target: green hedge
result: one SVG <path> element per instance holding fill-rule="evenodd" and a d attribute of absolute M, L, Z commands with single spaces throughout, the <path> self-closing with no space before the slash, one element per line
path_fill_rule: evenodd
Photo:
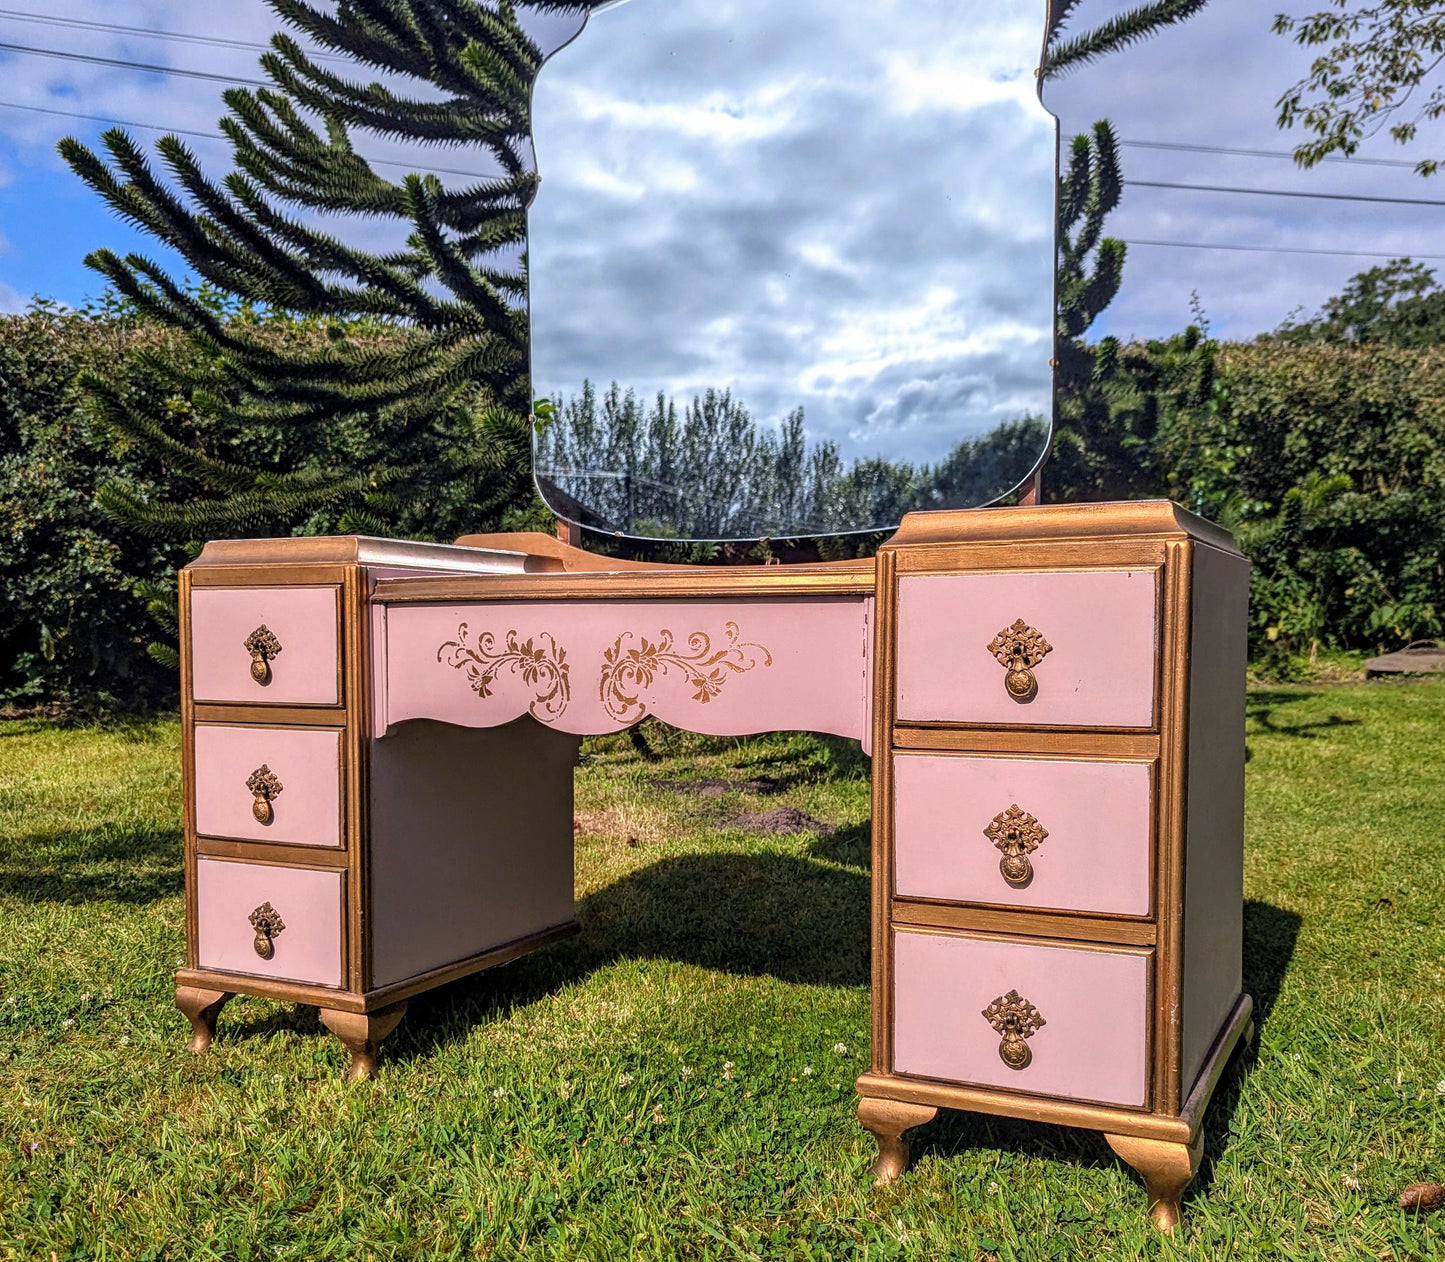
<path fill-rule="evenodd" d="M 146 648 L 158 629 L 146 606 L 183 557 L 176 549 L 162 549 L 120 528 L 98 508 L 93 494 L 100 483 L 119 474 L 141 486 L 153 485 L 162 472 L 120 453 L 92 421 L 75 377 L 90 368 L 132 390 L 166 394 L 140 353 L 155 347 L 159 334 L 119 314 L 67 312 L 42 303 L 24 315 L 0 317 L 0 706 L 58 705 L 73 709 L 142 708 L 169 700 L 174 694 L 174 674 L 150 658 Z"/>
<path fill-rule="evenodd" d="M 1256 565 L 1253 595 L 1253 645 L 1256 657 L 1314 648 L 1378 649 L 1441 633 L 1445 602 L 1445 350 L 1262 342 L 1218 347 L 1209 400 L 1173 410 L 1159 430 L 1161 453 L 1177 495 L 1234 528 Z"/>

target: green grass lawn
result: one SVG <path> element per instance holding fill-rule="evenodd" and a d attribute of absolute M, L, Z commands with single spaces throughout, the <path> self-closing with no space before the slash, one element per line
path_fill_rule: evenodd
<path fill-rule="evenodd" d="M 621 737 L 592 742 L 578 780 L 580 936 L 521 961 L 414 1001 L 374 1084 L 343 1085 L 344 1052 L 308 1009 L 249 999 L 231 1003 L 212 1052 L 190 1057 L 170 978 L 184 951 L 176 722 L 66 731 L 38 722 L 0 723 L 0 1256 L 27 1259 L 471 1258 L 644 1259 L 1426 1258 L 1438 1256 L 1445 1218 L 1411 1220 L 1394 1207 L 1401 1187 L 1445 1175 L 1445 683 L 1258 690 L 1251 695 L 1245 977 L 1261 1011 L 1258 1050 L 1230 1072 L 1209 1115 L 1206 1164 L 1186 1202 L 1186 1228 L 1170 1243 L 1146 1227 L 1143 1190 L 1096 1135 L 953 1114 L 919 1132 L 916 1170 L 886 1192 L 871 1188 L 872 1141 L 856 1126 L 852 1078 L 868 1063 L 867 765 L 853 748 L 798 735 L 735 743 L 651 731 L 663 761 L 645 763 Z M 746 832 L 741 816 L 793 806 L 835 827 L 831 836 Z M 755 783 L 709 796 L 650 783 L 702 777 Z"/>

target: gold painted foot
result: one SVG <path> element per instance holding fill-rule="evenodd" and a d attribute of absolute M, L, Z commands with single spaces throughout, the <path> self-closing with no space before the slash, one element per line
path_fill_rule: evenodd
<path fill-rule="evenodd" d="M 1147 1191 L 1149 1217 L 1161 1230 L 1172 1234 L 1181 1219 L 1180 1203 L 1182 1195 L 1198 1170 L 1203 1155 L 1203 1134 L 1199 1135 L 1191 1145 L 1105 1133 L 1105 1139 L 1116 1154 L 1143 1177 Z"/>
<path fill-rule="evenodd" d="M 352 1054 L 352 1060 L 344 1076 L 349 1082 L 374 1078 L 377 1072 L 377 1056 L 380 1044 L 400 1023 L 408 1004 L 404 1001 L 367 1014 L 321 1009 L 320 1018 L 324 1025 L 336 1035 Z"/>
<path fill-rule="evenodd" d="M 897 1180 L 908 1168 L 910 1161 L 910 1132 L 932 1120 L 938 1112 L 936 1107 L 876 1098 L 862 1097 L 857 1105 L 860 1124 L 873 1135 L 878 1144 L 879 1156 L 871 1171 L 875 1176 L 875 1187 L 883 1187 Z"/>
<path fill-rule="evenodd" d="M 228 1001 L 234 997 L 234 993 L 178 985 L 175 997 L 176 1006 L 191 1022 L 193 1036 L 188 1046 L 189 1052 L 200 1053 L 209 1048 L 215 1039 L 217 1020 L 221 1010 Z"/>

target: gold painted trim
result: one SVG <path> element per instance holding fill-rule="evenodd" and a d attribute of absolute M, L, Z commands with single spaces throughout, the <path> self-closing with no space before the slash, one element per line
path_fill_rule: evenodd
<path fill-rule="evenodd" d="M 861 1096 L 871 1099 L 886 1099 L 1120 1134 L 1129 1134 L 1187 1142 L 1188 1127 L 1179 1119 L 1113 1105 L 1035 1095 L 998 1088 L 987 1088 L 875 1072 L 862 1074 L 854 1085 Z"/>
<path fill-rule="evenodd" d="M 1157 930 L 1152 920 L 1077 913 L 1053 909 L 1021 909 L 988 904 L 959 904 L 912 898 L 905 899 L 893 898 L 890 911 L 892 923 L 896 926 L 949 929 L 992 936 L 1012 932 L 1032 938 L 1065 944 L 1096 943 L 1142 947 L 1155 946 L 1157 939 Z"/>
<path fill-rule="evenodd" d="M 191 602 L 192 574 L 183 568 L 177 575 L 179 650 L 180 660 L 183 859 L 185 896 L 186 965 L 194 970 L 198 964 L 198 940 L 196 894 L 196 836 L 194 735 L 196 719 L 193 697 Z"/>
<path fill-rule="evenodd" d="M 1192 546 L 1189 542 L 1170 543 L 1160 598 L 1164 606 L 1159 622 L 1158 683 L 1156 691 L 1162 750 L 1156 792 L 1158 814 L 1154 902 L 1160 931 L 1154 1035 L 1154 1067 L 1159 1111 L 1177 1116 L 1182 1104 L 1182 980 L 1185 924 L 1184 877 L 1188 714 L 1193 583 Z"/>
<path fill-rule="evenodd" d="M 381 604 L 510 603 L 580 600 L 733 600 L 755 597 L 862 598 L 872 594 L 874 583 L 872 570 L 837 573 L 803 567 L 755 566 L 726 568 L 694 567 L 685 569 L 611 573 L 599 572 L 550 573 L 527 575 L 386 578 L 376 582 L 373 599 Z"/>
<path fill-rule="evenodd" d="M 345 728 L 346 711 L 344 706 L 316 706 L 269 704 L 261 702 L 226 704 L 198 702 L 193 707 L 197 723 L 210 725 L 276 727 L 298 727 L 336 731 Z"/>
<path fill-rule="evenodd" d="M 1127 943 L 1108 943 L 1098 941 L 1041 937 L 1017 931 L 986 931 L 925 927 L 902 923 L 891 925 L 894 935 L 913 934 L 924 936 L 958 938 L 978 941 L 997 942 L 1083 953 L 1099 953 L 1137 957 L 1147 961 L 1158 956 L 1155 948 Z"/>
<path fill-rule="evenodd" d="M 922 549 L 908 548 L 899 551 L 899 578 L 1018 573 L 1115 572 L 1159 569 L 1164 559 L 1167 541 L 1124 540 L 1118 543 L 1095 539 L 1070 542 L 958 543 Z"/>
<path fill-rule="evenodd" d="M 890 754 L 890 737 L 895 721 L 897 630 L 896 552 L 885 550 L 877 554 L 873 662 L 873 707 L 871 907 L 872 1058 L 875 1071 L 892 1065 L 892 935 L 887 908 L 893 883 L 895 821 L 893 760 Z"/>
<path fill-rule="evenodd" d="M 369 647 L 370 622 L 366 574 L 360 567 L 353 566 L 346 571 L 340 593 L 343 618 L 339 644 L 346 685 L 347 726 L 342 739 L 344 766 L 342 779 L 345 810 L 345 833 L 350 861 L 346 926 L 348 986 L 361 994 L 370 986 L 372 949 L 370 926 L 372 921 L 370 785 L 370 718 L 372 675 Z"/>
<path fill-rule="evenodd" d="M 1159 757 L 1160 742 L 1156 734 L 1102 729 L 974 728 L 952 725 L 899 725 L 893 731 L 893 745 L 899 753 L 929 753 L 983 756 L 1006 756 L 1023 755 L 1084 761 L 1152 761 Z"/>
<path fill-rule="evenodd" d="M 365 1010 L 363 997 L 341 988 L 335 989 L 309 983 L 293 982 L 247 974 L 224 972 L 201 968 L 187 968 L 176 971 L 175 978 L 178 986 L 241 994 L 284 1002 L 307 1004 L 333 1009 L 359 1012 Z"/>
<path fill-rule="evenodd" d="M 183 571 L 190 574 L 193 588 L 225 588 L 271 590 L 305 587 L 339 586 L 344 580 L 346 571 L 344 566 L 291 564 L 286 563 L 197 567 L 194 563 Z"/>
<path fill-rule="evenodd" d="M 269 866 L 295 867 L 335 871 L 347 871 L 350 865 L 345 848 L 341 846 L 307 846 L 266 841 L 244 841 L 231 838 L 216 838 L 200 835 L 194 840 L 197 857 L 223 859 Z"/>
<path fill-rule="evenodd" d="M 886 546 L 915 549 L 928 546 L 1041 540 L 1094 542 L 1117 541 L 1131 537 L 1162 538 L 1194 537 L 1234 553 L 1238 551 L 1231 535 L 1222 528 L 1165 499 L 1084 504 L 1072 504 L 909 513 Z"/>

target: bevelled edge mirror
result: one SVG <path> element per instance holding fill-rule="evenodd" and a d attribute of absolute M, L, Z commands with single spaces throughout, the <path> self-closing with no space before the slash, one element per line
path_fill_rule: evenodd
<path fill-rule="evenodd" d="M 1044 459 L 1053 429 L 1058 125 L 1038 93 L 1048 0 L 618 0 L 576 12 L 576 30 L 547 57 L 533 89 L 533 134 L 540 186 L 528 214 L 528 260 L 535 479 L 546 504 L 564 520 L 619 536 L 694 541 L 800 537 L 893 529 L 908 510 L 987 506 L 1016 490 Z"/>

